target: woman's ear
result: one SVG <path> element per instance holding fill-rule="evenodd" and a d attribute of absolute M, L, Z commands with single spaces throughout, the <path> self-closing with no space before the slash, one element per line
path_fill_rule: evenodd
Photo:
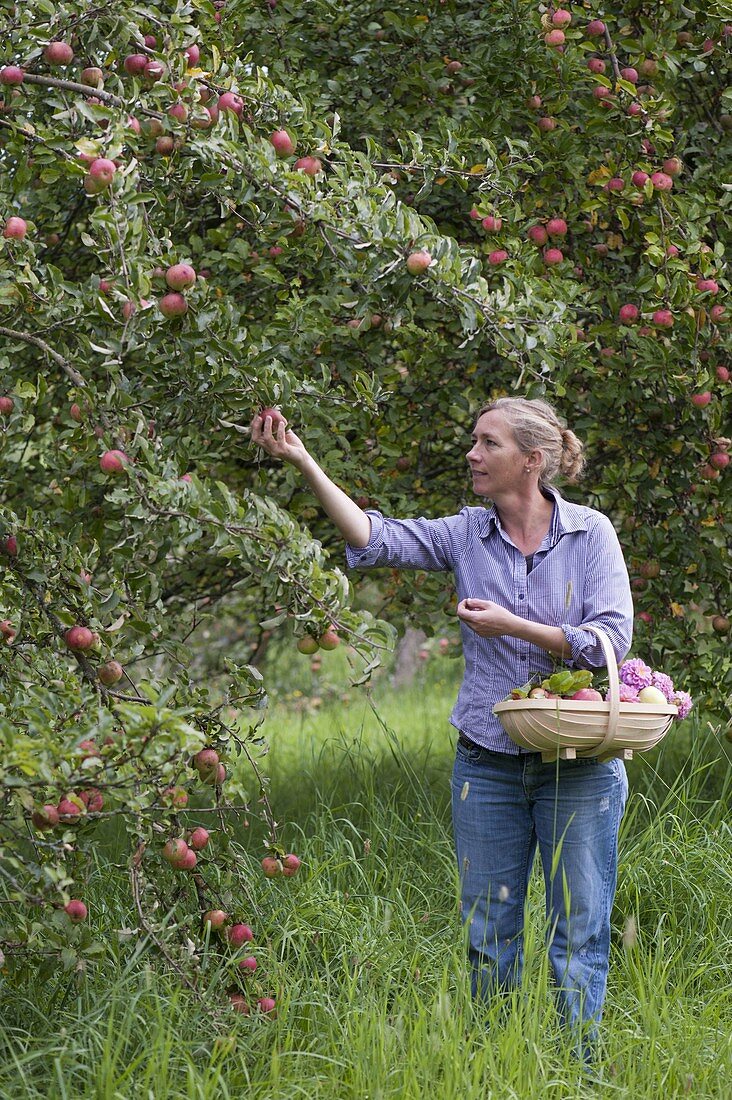
<path fill-rule="evenodd" d="M 525 467 L 528 472 L 534 472 L 540 469 L 543 463 L 543 452 L 538 449 L 534 449 L 526 456 Z"/>

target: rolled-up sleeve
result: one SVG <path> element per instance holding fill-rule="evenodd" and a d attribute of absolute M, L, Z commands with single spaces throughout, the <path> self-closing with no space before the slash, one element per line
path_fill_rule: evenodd
<path fill-rule="evenodd" d="M 598 668 L 606 664 L 601 644 L 593 633 L 582 627 L 589 623 L 603 629 L 611 643 L 617 662 L 621 663 L 630 650 L 633 628 L 633 605 L 628 573 L 617 535 L 610 520 L 604 515 L 596 513 L 596 522 L 588 537 L 586 568 L 583 595 L 583 623 L 578 625 L 562 624 L 562 629 L 571 648 L 572 661 L 577 667 Z"/>
<path fill-rule="evenodd" d="M 379 511 L 367 510 L 371 523 L 371 534 L 368 544 L 364 547 L 346 546 L 346 561 L 349 568 L 360 569 L 383 566 L 395 568 L 411 568 L 429 571 L 452 570 L 465 549 L 470 531 L 470 510 L 466 508 L 459 515 L 433 520 L 422 518 L 411 520 L 385 518 Z"/>

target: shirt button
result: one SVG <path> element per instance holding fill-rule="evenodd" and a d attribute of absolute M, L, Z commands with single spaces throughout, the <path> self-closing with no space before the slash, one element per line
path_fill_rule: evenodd
<path fill-rule="evenodd" d="M 519 658 L 523 661 L 527 660 L 527 655 L 525 654 L 521 654 Z"/>
<path fill-rule="evenodd" d="M 518 598 L 520 599 L 518 600 L 522 600 L 525 598 L 525 594 L 524 593 L 520 593 Z"/>

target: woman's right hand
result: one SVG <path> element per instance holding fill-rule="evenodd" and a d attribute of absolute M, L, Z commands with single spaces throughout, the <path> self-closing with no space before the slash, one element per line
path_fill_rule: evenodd
<path fill-rule="evenodd" d="M 300 467 L 308 457 L 308 453 L 303 443 L 294 432 L 286 427 L 287 422 L 284 417 L 278 421 L 274 431 L 272 418 L 268 416 L 264 419 L 257 413 L 251 423 L 250 428 L 252 441 L 272 456 Z"/>

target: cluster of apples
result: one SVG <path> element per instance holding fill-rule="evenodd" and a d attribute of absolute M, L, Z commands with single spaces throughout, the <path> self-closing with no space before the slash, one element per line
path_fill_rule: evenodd
<path fill-rule="evenodd" d="M 99 813 L 103 809 L 104 801 L 102 793 L 97 788 L 88 788 L 79 793 L 71 792 L 62 798 L 57 804 L 48 803 L 35 808 L 31 815 L 31 821 L 35 828 L 41 831 L 49 831 L 54 829 L 59 825 L 75 825 L 80 822 L 84 813 Z M 80 747 L 85 746 L 83 741 Z"/>

